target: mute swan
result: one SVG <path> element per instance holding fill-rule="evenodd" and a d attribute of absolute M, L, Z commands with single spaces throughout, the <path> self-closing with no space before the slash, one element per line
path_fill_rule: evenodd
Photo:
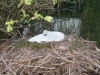
<path fill-rule="evenodd" d="M 48 42 L 57 41 L 55 42 L 60 41 L 64 39 L 64 34 L 60 32 L 54 31 L 50 31 L 44 30 L 43 33 L 33 37 L 28 40 L 28 41 L 33 42 L 38 42 L 39 43 L 43 41 Z"/>

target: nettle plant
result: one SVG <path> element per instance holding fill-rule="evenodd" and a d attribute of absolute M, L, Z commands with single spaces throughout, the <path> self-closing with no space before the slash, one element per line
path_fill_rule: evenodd
<path fill-rule="evenodd" d="M 37 20 L 42 19 L 48 22 L 51 22 L 52 19 L 52 17 L 48 15 L 44 16 L 39 13 L 38 10 L 36 10 L 33 8 L 33 10 L 31 10 L 32 9 L 32 5 L 35 4 L 35 3 L 37 0 L 21 0 L 19 1 L 18 8 L 22 12 L 20 14 L 18 14 L 19 19 L 16 19 L 14 20 L 14 19 L 11 19 L 8 21 L 5 22 L 6 28 L 8 32 L 11 32 L 13 30 L 13 26 L 16 23 L 20 22 L 21 20 L 25 20 L 28 17 L 27 23 L 29 23 L 31 20 L 35 20 L 36 18 Z M 54 6 L 57 3 L 58 0 L 53 0 L 51 1 Z M 44 1 L 44 0 L 40 0 L 40 1 Z M 31 16 L 29 12 L 31 12 Z M 46 0 L 45 1 L 46 1 Z M 35 6 L 35 5 L 34 5 Z M 28 8 L 29 8 L 29 9 Z M 28 9 L 28 10 L 27 9 Z"/>

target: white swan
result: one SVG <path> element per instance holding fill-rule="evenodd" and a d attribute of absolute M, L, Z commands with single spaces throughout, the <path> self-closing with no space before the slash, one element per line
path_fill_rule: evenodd
<path fill-rule="evenodd" d="M 48 42 L 57 41 L 55 42 L 60 41 L 64 39 L 64 34 L 60 32 L 52 31 L 50 31 L 44 30 L 43 33 L 33 37 L 28 40 L 28 41 L 33 42 L 38 42 L 39 43 L 43 41 Z"/>

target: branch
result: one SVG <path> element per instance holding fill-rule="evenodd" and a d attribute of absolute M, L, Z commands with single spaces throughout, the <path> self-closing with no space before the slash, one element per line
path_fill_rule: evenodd
<path fill-rule="evenodd" d="M 15 75 L 18 75 L 12 71 L 12 70 L 6 63 L 3 59 L 1 56 L 1 58 L 2 60 L 8 69 Z"/>

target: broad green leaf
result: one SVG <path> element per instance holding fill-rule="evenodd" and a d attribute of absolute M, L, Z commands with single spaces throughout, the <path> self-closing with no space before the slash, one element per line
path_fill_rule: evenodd
<path fill-rule="evenodd" d="M 51 16 L 47 16 L 43 19 L 46 21 L 51 22 L 53 18 Z"/>

